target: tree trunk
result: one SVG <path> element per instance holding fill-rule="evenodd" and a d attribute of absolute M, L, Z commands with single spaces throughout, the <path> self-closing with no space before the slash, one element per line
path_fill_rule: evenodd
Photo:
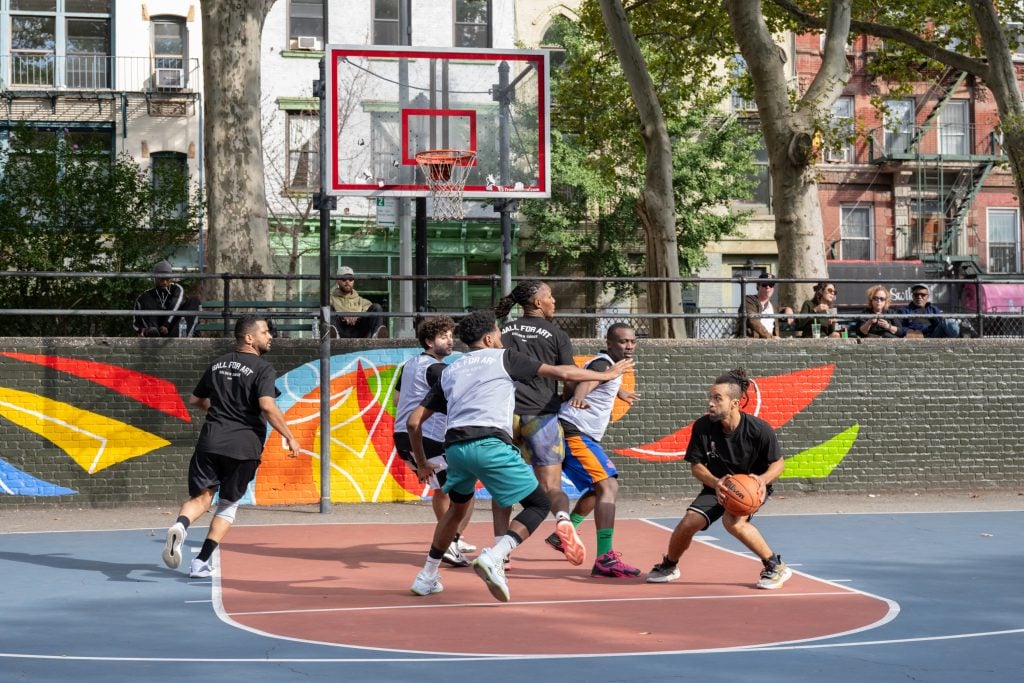
<path fill-rule="evenodd" d="M 275 0 L 202 0 L 201 5 L 203 37 L 204 109 L 204 142 L 206 177 L 208 234 L 205 258 L 206 269 L 212 273 L 263 274 L 272 273 L 262 154 L 260 95 L 260 46 L 263 23 Z M 271 298 L 272 280 L 232 281 L 231 296 L 234 300 Z M 220 298 L 219 290 L 206 292 L 210 298 Z"/>
<path fill-rule="evenodd" d="M 620 0 L 601 0 L 600 5 L 603 19 L 632 94 L 640 118 L 640 130 L 646 152 L 645 185 L 637 205 L 638 217 L 646 232 L 647 260 L 646 269 L 648 277 L 679 278 L 679 254 L 676 230 L 672 166 L 672 147 L 663 113 L 643 56 L 634 37 Z M 679 282 L 649 283 L 648 290 L 649 307 L 652 313 L 682 314 L 682 288 Z M 662 338 L 685 338 L 685 326 L 682 319 L 652 319 L 651 337 Z"/>
<path fill-rule="evenodd" d="M 785 75 L 785 55 L 775 42 L 764 21 L 761 0 L 726 0 L 724 4 L 733 32 L 754 84 L 755 100 L 768 154 L 773 190 L 775 233 L 779 258 L 778 277 L 822 280 L 827 278 L 825 242 L 815 169 L 815 155 L 812 142 L 815 132 L 814 120 L 828 120 L 832 106 L 850 77 L 845 52 L 850 20 L 850 0 L 831 0 L 822 67 L 795 107 L 790 101 L 790 88 Z M 781 284 L 778 289 L 778 305 L 799 308 L 802 301 L 810 297 L 812 285 Z"/>
<path fill-rule="evenodd" d="M 992 0 L 968 0 L 972 16 L 979 30 L 979 35 L 988 63 L 986 84 L 993 93 L 1000 116 L 1000 126 L 1003 135 L 1002 146 L 1008 156 L 1019 198 L 1024 198 L 1024 103 L 1010 49 Z"/>

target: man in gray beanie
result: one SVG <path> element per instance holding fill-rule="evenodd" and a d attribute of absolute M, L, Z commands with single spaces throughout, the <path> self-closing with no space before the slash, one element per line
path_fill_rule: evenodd
<path fill-rule="evenodd" d="M 162 260 L 154 266 L 155 287 L 147 290 L 138 297 L 134 306 L 133 327 L 138 335 L 144 337 L 192 337 L 199 317 L 176 315 L 179 311 L 198 311 L 200 307 L 199 298 L 187 296 L 182 286 L 171 281 L 173 267 L 168 261 Z M 166 315 L 143 314 L 146 311 L 166 311 Z"/>

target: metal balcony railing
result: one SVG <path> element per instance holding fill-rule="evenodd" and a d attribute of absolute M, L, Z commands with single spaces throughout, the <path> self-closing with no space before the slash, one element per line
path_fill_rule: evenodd
<path fill-rule="evenodd" d="M 896 129 L 885 127 L 874 128 L 868 131 L 869 160 L 873 163 L 890 160 L 934 159 L 941 158 L 953 160 L 976 161 L 1001 158 L 1005 156 L 1000 135 L 988 127 L 981 129 L 973 125 L 936 123 L 926 126 L 903 127 Z"/>
<path fill-rule="evenodd" d="M 30 91 L 107 91 L 148 93 L 159 92 L 190 92 L 198 90 L 201 84 L 199 60 L 161 57 L 140 57 L 93 55 L 73 55 L 61 56 L 46 52 L 19 51 L 0 55 L 0 91 L 9 92 Z"/>

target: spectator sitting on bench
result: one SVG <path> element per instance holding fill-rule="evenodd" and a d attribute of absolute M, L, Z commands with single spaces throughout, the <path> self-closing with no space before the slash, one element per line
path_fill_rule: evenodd
<path fill-rule="evenodd" d="M 925 338 L 956 338 L 961 336 L 960 326 L 957 321 L 940 317 L 941 309 L 929 301 L 930 295 L 928 286 L 924 284 L 916 284 L 911 287 L 911 303 L 897 311 L 902 315 L 935 315 L 936 317 L 925 318 L 921 317 L 904 318 L 900 323 L 906 330 L 920 332 Z"/>
<path fill-rule="evenodd" d="M 173 267 L 168 261 L 162 260 L 153 267 L 155 286 L 139 295 L 134 306 L 135 314 L 132 321 L 135 332 L 142 337 L 166 337 L 183 338 L 194 336 L 199 317 L 175 315 L 178 311 L 198 311 L 201 307 L 199 298 L 187 294 L 182 286 L 172 281 Z M 142 315 L 140 311 L 164 311 L 167 315 Z"/>
<path fill-rule="evenodd" d="M 383 323 L 383 307 L 360 296 L 354 287 L 355 275 L 351 267 L 341 266 L 336 277 L 337 286 L 331 291 L 330 301 L 332 312 L 332 323 L 339 338 L 358 338 L 387 337 L 387 329 Z M 377 313 L 370 316 L 343 315 L 347 313 L 365 313 Z"/>

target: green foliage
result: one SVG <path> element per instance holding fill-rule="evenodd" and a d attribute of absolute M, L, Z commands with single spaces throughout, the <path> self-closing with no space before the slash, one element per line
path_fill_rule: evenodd
<path fill-rule="evenodd" d="M 112 158 L 108 151 L 71 143 L 72 136 L 41 133 L 21 126 L 10 134 L 10 149 L 0 150 L 0 261 L 8 271 L 103 272 L 146 272 L 179 247 L 194 243 L 199 230 L 200 202 L 185 174 L 161 174 L 159 186 L 127 155 Z M 138 293 L 152 285 L 148 280 L 117 278 L 54 278 L 0 277 L 0 308 L 130 309 Z M 117 336 L 133 333 L 127 316 L 87 317 L 2 316 L 0 322 L 6 335 L 42 336 L 51 335 Z"/>
<path fill-rule="evenodd" d="M 552 199 L 522 201 L 521 210 L 534 230 L 533 247 L 548 253 L 538 268 L 547 273 L 583 272 L 611 278 L 642 275 L 643 268 L 630 254 L 645 253 L 645 235 L 636 213 L 636 202 L 644 187 L 644 146 L 638 131 L 639 119 L 617 59 L 608 42 L 595 2 L 584 2 L 580 24 L 559 26 L 566 52 L 565 65 L 553 75 L 552 147 L 551 154 L 553 188 Z M 733 54 L 727 24 L 715 23 L 709 18 L 674 11 L 683 3 L 665 3 L 672 6 L 671 16 L 629 16 L 658 89 L 672 142 L 680 269 L 684 273 L 694 272 L 706 263 L 705 245 L 737 231 L 749 214 L 729 210 L 733 200 L 750 198 L 755 185 L 755 154 L 760 137 L 717 109 L 730 87 L 725 70 L 717 70 L 709 52 L 720 49 L 723 54 Z M 687 26 L 708 32 L 708 40 L 700 45 L 687 33 Z M 672 25 L 673 17 L 686 25 Z M 720 41 L 712 35 L 723 31 Z"/>

